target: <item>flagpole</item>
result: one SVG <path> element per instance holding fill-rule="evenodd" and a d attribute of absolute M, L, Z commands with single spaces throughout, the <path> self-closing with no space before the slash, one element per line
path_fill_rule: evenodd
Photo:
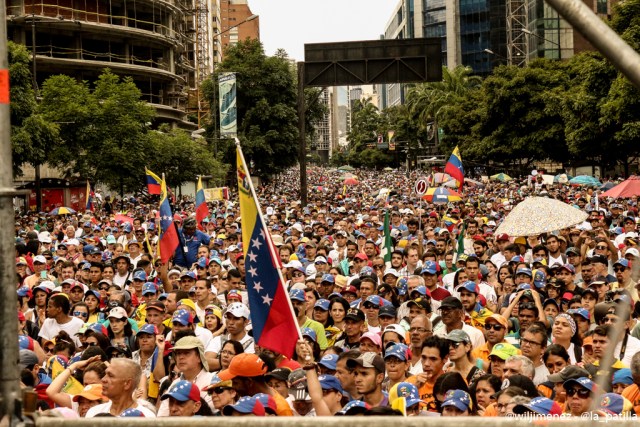
<path fill-rule="evenodd" d="M 260 204 L 257 197 L 241 147 L 240 142 L 237 137 L 234 138 L 236 147 L 240 154 L 242 161 L 242 166 L 248 182 L 252 197 L 256 205 L 259 221 L 260 219 L 261 226 L 265 233 L 265 239 L 267 242 L 271 256 L 274 261 L 280 259 L 275 252 L 274 246 L 264 220 Z M 280 269 L 275 267 L 279 277 L 280 286 L 283 288 L 284 292 L 287 296 L 286 300 L 292 316 L 295 320 L 299 340 L 303 340 L 300 328 L 297 321 L 297 317 L 285 286 L 285 281 Z M 250 242 L 243 242 L 243 249 L 245 244 Z"/>

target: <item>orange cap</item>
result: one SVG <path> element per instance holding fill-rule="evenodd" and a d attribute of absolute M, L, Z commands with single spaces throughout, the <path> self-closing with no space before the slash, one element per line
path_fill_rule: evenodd
<path fill-rule="evenodd" d="M 221 380 L 225 381 L 233 379 L 235 377 L 256 377 L 264 375 L 267 371 L 267 366 L 256 354 L 248 353 L 242 353 L 233 357 L 229 366 L 228 369 L 222 370 L 218 375 Z"/>
<path fill-rule="evenodd" d="M 496 321 L 501 325 L 507 329 L 508 329 L 508 323 L 507 319 L 503 316 L 499 314 L 492 314 L 492 315 L 486 318 L 485 321 L 485 322 L 490 319 L 492 319 Z"/>
<path fill-rule="evenodd" d="M 593 340 L 592 336 L 588 336 L 583 339 L 583 347 L 589 346 L 593 347 Z"/>
<path fill-rule="evenodd" d="M 72 401 L 77 402 L 81 396 L 89 400 L 93 401 L 97 400 L 106 401 L 109 399 L 102 394 L 102 384 L 90 384 L 85 386 L 83 390 L 80 394 L 74 396 Z"/>

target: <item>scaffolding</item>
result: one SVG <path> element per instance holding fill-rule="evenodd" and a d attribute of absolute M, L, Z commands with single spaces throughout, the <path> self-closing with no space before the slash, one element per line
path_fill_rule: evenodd
<path fill-rule="evenodd" d="M 523 66 L 527 64 L 528 60 L 528 35 L 524 30 L 528 30 L 528 2 L 533 0 L 506 0 L 506 18 L 507 40 L 507 59 L 509 65 Z"/>
<path fill-rule="evenodd" d="M 196 84 L 199 86 L 209 74 L 210 70 L 210 45 L 209 30 L 210 24 L 209 9 L 207 4 L 209 0 L 195 0 L 196 38 L 195 42 L 196 46 L 196 65 L 197 69 L 196 78 Z"/>

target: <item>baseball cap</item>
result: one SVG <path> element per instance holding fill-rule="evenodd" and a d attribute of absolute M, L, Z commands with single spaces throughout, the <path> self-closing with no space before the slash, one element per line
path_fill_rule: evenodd
<path fill-rule="evenodd" d="M 301 329 L 301 334 L 303 338 L 306 337 L 310 338 L 313 342 L 317 342 L 317 336 L 316 332 L 313 329 L 306 327 Z"/>
<path fill-rule="evenodd" d="M 328 282 L 332 284 L 336 283 L 335 282 L 335 279 L 333 275 L 328 273 L 324 274 L 323 275 L 321 281 L 322 282 Z"/>
<path fill-rule="evenodd" d="M 471 281 L 466 281 L 455 290 L 458 292 L 462 292 L 460 291 L 465 290 L 471 293 L 473 293 L 477 295 L 480 293 L 479 287 L 475 282 Z"/>
<path fill-rule="evenodd" d="M 148 323 L 146 323 L 141 327 L 136 335 L 137 336 L 140 334 L 158 335 L 158 330 L 156 326 Z"/>
<path fill-rule="evenodd" d="M 366 352 L 361 354 L 358 358 L 352 359 L 347 359 L 347 366 L 349 369 L 353 369 L 358 366 L 366 368 L 374 368 L 380 373 L 385 373 L 385 366 L 384 359 L 379 355 L 373 352 Z"/>
<path fill-rule="evenodd" d="M 341 294 L 343 295 L 347 293 L 351 293 L 352 294 L 357 295 L 357 290 L 354 286 L 350 285 L 349 285 L 345 287 L 341 290 Z"/>
<path fill-rule="evenodd" d="M 305 294 L 304 290 L 300 289 L 292 289 L 289 294 L 291 300 L 299 301 L 304 302 L 306 301 Z"/>
<path fill-rule="evenodd" d="M 555 383 L 563 383 L 571 379 L 575 379 L 589 376 L 589 372 L 581 367 L 573 365 L 568 365 L 563 368 L 560 372 L 553 374 L 548 375 L 548 381 Z"/>
<path fill-rule="evenodd" d="M 365 321 L 365 316 L 361 309 L 355 308 L 350 308 L 347 312 L 345 319 L 350 319 L 356 321 Z"/>
<path fill-rule="evenodd" d="M 226 298 L 228 302 L 232 300 L 232 299 L 236 299 L 241 302 L 242 302 L 242 296 L 239 291 L 235 289 L 228 290 Z"/>
<path fill-rule="evenodd" d="M 329 309 L 330 301 L 326 299 L 320 299 L 315 303 L 314 308 L 315 309 L 319 309 L 323 311 L 328 311 Z"/>
<path fill-rule="evenodd" d="M 556 402 L 548 398 L 544 397 L 535 397 L 527 404 L 519 404 L 514 406 L 513 411 L 514 414 L 524 414 L 528 412 L 533 412 L 537 414 L 544 415 L 561 415 L 563 411 L 562 407 Z"/>
<path fill-rule="evenodd" d="M 604 393 L 600 398 L 598 404 L 597 409 L 611 415 L 620 415 L 624 413 L 627 413 L 634 408 L 633 407 L 632 403 L 625 398 L 618 394 L 614 393 Z"/>
<path fill-rule="evenodd" d="M 396 318 L 397 316 L 397 312 L 396 308 L 392 305 L 388 306 L 385 306 L 381 307 L 379 313 L 378 312 L 378 317 L 389 317 Z"/>
<path fill-rule="evenodd" d="M 256 397 L 252 396 L 246 396 L 239 399 L 237 403 L 233 405 L 226 405 L 222 411 L 224 415 L 229 416 L 235 411 L 244 414 L 252 414 L 256 416 L 265 416 L 265 409 L 262 403 Z"/>
<path fill-rule="evenodd" d="M 531 269 L 527 268 L 521 268 L 516 271 L 516 275 L 518 275 L 523 274 L 528 276 L 529 277 L 533 277 Z"/>
<path fill-rule="evenodd" d="M 85 336 L 88 332 L 99 333 L 101 334 L 108 338 L 108 331 L 106 327 L 102 324 L 97 322 L 89 325 L 87 327 L 85 331 Z"/>
<path fill-rule="evenodd" d="M 355 415 L 363 414 L 372 407 L 364 401 L 357 400 L 352 400 L 345 405 L 337 414 L 350 416 Z"/>
<path fill-rule="evenodd" d="M 590 320 L 590 315 L 589 311 L 581 307 L 581 308 L 567 310 L 567 313 L 571 315 L 578 315 L 582 317 L 587 320 Z"/>
<path fill-rule="evenodd" d="M 37 356 L 33 351 L 26 349 L 21 349 L 19 352 L 19 363 L 21 370 L 33 366 L 40 363 Z"/>
<path fill-rule="evenodd" d="M 33 263 L 35 263 L 46 264 L 47 261 L 45 257 L 41 255 L 38 255 L 33 258 Z"/>
<path fill-rule="evenodd" d="M 504 379 L 501 386 L 501 390 L 514 386 L 520 388 L 524 391 L 524 395 L 530 398 L 540 396 L 536 386 L 530 378 L 519 374 L 517 374 L 505 379 Z"/>
<path fill-rule="evenodd" d="M 265 375 L 267 371 L 267 365 L 256 354 L 250 353 L 242 353 L 233 357 L 228 368 L 219 372 L 220 379 L 224 381 L 231 380 L 236 377 L 257 377 Z"/>
<path fill-rule="evenodd" d="M 277 415 L 277 404 L 275 400 L 271 395 L 264 393 L 259 393 L 252 396 L 255 398 L 262 404 L 265 409 L 266 413 L 272 415 Z"/>
<path fill-rule="evenodd" d="M 242 317 L 249 320 L 250 314 L 249 308 L 244 304 L 240 302 L 235 302 L 230 304 L 229 304 L 225 312 L 225 316 L 228 313 L 238 318 Z"/>
<path fill-rule="evenodd" d="M 506 318 L 499 314 L 495 313 L 485 319 L 485 323 L 490 320 L 494 320 L 499 324 L 506 328 L 508 328 L 508 322 Z"/>
<path fill-rule="evenodd" d="M 79 398 L 84 398 L 88 400 L 93 401 L 99 400 L 105 402 L 109 399 L 102 394 L 102 384 L 90 384 L 85 386 L 83 390 L 78 394 L 72 397 L 73 402 L 78 402 Z"/>
<path fill-rule="evenodd" d="M 592 263 L 599 263 L 607 265 L 608 263 L 608 258 L 603 255 L 601 255 L 597 254 L 599 255 L 594 255 L 588 259 Z"/>
<path fill-rule="evenodd" d="M 277 368 L 272 371 L 265 374 L 265 378 L 267 378 L 271 377 L 281 381 L 288 381 L 289 376 L 291 372 L 292 371 L 288 368 Z"/>
<path fill-rule="evenodd" d="M 396 343 L 386 348 L 384 356 L 385 360 L 390 357 L 395 357 L 400 360 L 405 362 L 411 358 L 411 353 L 409 348 L 407 345 L 400 343 Z"/>
<path fill-rule="evenodd" d="M 495 356 L 503 360 L 505 360 L 510 357 L 518 354 L 518 349 L 512 345 L 507 343 L 499 343 L 494 345 L 490 354 L 488 357 Z"/>
<path fill-rule="evenodd" d="M 453 406 L 463 412 L 470 410 L 472 406 L 472 402 L 469 394 L 463 390 L 448 390 L 444 397 L 444 400 L 441 406 L 444 407 L 449 406 Z"/>
<path fill-rule="evenodd" d="M 445 338 L 447 340 L 455 342 L 463 342 L 468 344 L 472 342 L 469 336 L 466 332 L 461 329 L 455 329 L 448 333 Z"/>
<path fill-rule="evenodd" d="M 573 385 L 577 385 L 582 387 L 592 392 L 594 392 L 596 388 L 596 384 L 591 380 L 587 377 L 582 377 L 578 378 L 573 378 L 569 379 L 562 384 L 565 389 Z"/>
<path fill-rule="evenodd" d="M 614 266 L 619 265 L 620 265 L 626 268 L 629 268 L 630 264 L 628 260 L 624 258 L 619 258 L 614 264 Z"/>
<path fill-rule="evenodd" d="M 331 375 L 322 375 L 318 377 L 322 390 L 334 390 L 344 395 L 346 395 L 339 381 L 335 376 Z"/>
<path fill-rule="evenodd" d="M 448 308 L 460 309 L 464 308 L 460 300 L 452 296 L 451 296 L 444 298 L 441 302 L 440 308 Z"/>
<path fill-rule="evenodd" d="M 309 401 L 311 400 L 310 396 L 308 392 L 307 381 L 305 372 L 301 369 L 296 369 L 290 373 L 288 380 L 289 384 L 289 395 L 296 401 Z"/>
<path fill-rule="evenodd" d="M 174 383 L 169 389 L 169 390 L 162 395 L 161 400 L 165 400 L 171 397 L 178 401 L 183 402 L 190 400 L 196 402 L 200 402 L 200 391 L 198 387 L 193 383 L 185 380 L 181 380 Z"/>
<path fill-rule="evenodd" d="M 203 257 L 199 258 L 196 264 L 198 268 L 205 268 L 209 265 L 209 261 L 206 257 Z"/>
<path fill-rule="evenodd" d="M 197 280 L 197 277 L 195 272 L 191 271 L 187 271 L 183 273 L 182 273 L 180 277 L 180 279 L 185 278 L 190 278 L 194 280 Z"/>
<path fill-rule="evenodd" d="M 194 319 L 192 313 L 184 309 L 179 309 L 174 312 L 171 322 L 177 322 L 184 326 L 186 326 L 194 323 Z"/>
<path fill-rule="evenodd" d="M 164 303 L 160 301 L 156 300 L 155 300 L 153 301 L 148 302 L 146 307 L 147 311 L 153 309 L 157 310 L 163 313 L 167 310 Z"/>
<path fill-rule="evenodd" d="M 151 282 L 145 282 L 143 286 L 142 291 L 142 295 L 155 294 L 157 293 L 157 288 L 155 283 Z"/>
<path fill-rule="evenodd" d="M 389 393 L 389 399 L 392 404 L 399 398 L 404 398 L 405 402 L 404 406 L 409 407 L 419 403 L 423 402 L 420 398 L 418 388 L 413 384 L 406 382 L 400 382 L 391 389 Z"/>
<path fill-rule="evenodd" d="M 363 339 L 369 339 L 375 345 L 379 348 L 382 348 L 382 343 L 380 335 L 376 333 L 370 332 L 365 332 L 361 337 L 359 341 L 362 342 Z"/>
<path fill-rule="evenodd" d="M 633 380 L 631 370 L 628 368 L 623 368 L 616 371 L 613 375 L 612 381 L 612 385 L 619 384 L 629 385 L 633 384 Z"/>
<path fill-rule="evenodd" d="M 500 233 L 502 234 L 499 234 L 495 237 L 496 241 L 509 241 L 510 239 L 509 235 L 505 233 Z"/>
<path fill-rule="evenodd" d="M 424 264 L 420 274 L 429 274 L 433 275 L 437 274 L 437 266 L 435 262 L 431 261 L 426 261 Z"/>
<path fill-rule="evenodd" d="M 133 273 L 133 280 L 137 280 L 145 282 L 147 281 L 147 275 L 145 271 L 143 270 L 138 270 Z"/>
<path fill-rule="evenodd" d="M 113 307 L 109 312 L 107 317 L 110 318 L 115 318 L 119 319 L 128 318 L 127 312 L 126 312 L 124 308 L 120 307 Z"/>
<path fill-rule="evenodd" d="M 314 261 L 314 264 L 322 263 L 327 264 L 327 259 L 323 256 L 317 256 Z"/>
<path fill-rule="evenodd" d="M 141 411 L 137 409 L 133 408 L 129 408 L 122 412 L 118 417 L 145 417 L 144 413 Z"/>
<path fill-rule="evenodd" d="M 331 370 L 335 371 L 337 368 L 338 355 L 334 354 L 327 354 L 322 357 L 318 362 L 318 364 L 323 366 L 328 369 Z"/>

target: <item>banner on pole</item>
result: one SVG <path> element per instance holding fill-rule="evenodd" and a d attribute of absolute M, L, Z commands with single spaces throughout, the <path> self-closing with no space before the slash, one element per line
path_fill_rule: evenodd
<path fill-rule="evenodd" d="M 237 135 L 237 120 L 236 97 L 236 77 L 235 73 L 222 73 L 219 78 L 219 100 L 220 122 L 220 135 L 234 137 Z"/>
<path fill-rule="evenodd" d="M 228 187 L 219 187 L 217 188 L 212 188 L 204 189 L 205 200 L 208 201 L 225 200 L 229 200 L 229 191 Z"/>

